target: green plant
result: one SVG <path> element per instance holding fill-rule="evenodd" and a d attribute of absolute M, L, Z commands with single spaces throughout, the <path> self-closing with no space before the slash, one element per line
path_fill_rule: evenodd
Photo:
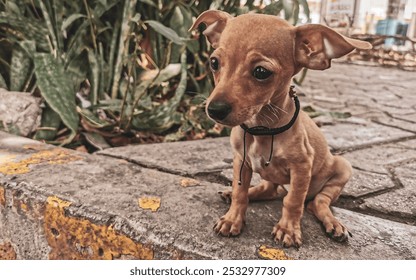
<path fill-rule="evenodd" d="M 279 0 L 264 6 L 263 1 L 215 0 L 210 1 L 182 0 L 171 1 L 163 0 L 90 0 L 74 1 L 52 0 L 0 0 L 0 86 L 14 91 L 29 91 L 45 100 L 41 126 L 34 137 L 54 143 L 75 146 L 80 145 L 87 140 L 90 147 L 101 148 L 107 145 L 118 145 L 137 140 L 144 141 L 153 135 L 160 135 L 166 140 L 203 137 L 208 134 L 221 134 L 227 132 L 216 127 L 207 119 L 203 110 L 203 103 L 212 88 L 212 80 L 207 68 L 207 62 L 209 47 L 202 36 L 196 39 L 187 31 L 195 17 L 205 10 L 214 7 L 237 15 L 252 10 L 273 14 L 283 13 L 287 20 L 296 23 L 299 17 L 299 6 L 309 16 L 306 0 Z"/>

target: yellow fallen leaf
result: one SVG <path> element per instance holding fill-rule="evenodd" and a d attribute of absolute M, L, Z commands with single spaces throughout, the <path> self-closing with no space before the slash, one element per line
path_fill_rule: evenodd
<path fill-rule="evenodd" d="M 268 247 L 264 245 L 263 245 L 259 248 L 258 252 L 259 256 L 265 259 L 276 260 L 291 260 L 294 258 L 291 258 L 288 256 L 286 254 L 283 250 L 275 248 Z"/>
<path fill-rule="evenodd" d="M 160 208 L 161 200 L 159 197 L 143 197 L 139 198 L 139 207 L 143 209 L 148 209 L 154 212 L 158 210 Z"/>
<path fill-rule="evenodd" d="M 180 185 L 183 187 L 192 187 L 200 185 L 200 182 L 198 180 L 187 178 L 185 178 L 181 180 Z"/>

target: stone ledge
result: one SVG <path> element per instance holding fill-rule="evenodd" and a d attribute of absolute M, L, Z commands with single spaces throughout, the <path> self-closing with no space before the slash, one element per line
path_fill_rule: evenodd
<path fill-rule="evenodd" d="M 226 188 L 221 185 L 201 180 L 187 187 L 183 187 L 185 177 L 145 168 L 129 162 L 100 155 L 89 155 L 45 145 L 34 141 L 9 135 L 0 132 L 0 167 L 11 164 L 18 169 L 4 169 L 0 175 L 0 244 L 11 244 L 17 259 L 173 259 L 182 258 L 205 259 L 260 259 L 258 251 L 261 246 L 273 247 L 283 251 L 288 257 L 296 259 L 416 259 L 416 246 L 412 240 L 416 234 L 416 227 L 364 215 L 334 207 L 336 214 L 354 234 L 349 243 L 339 244 L 326 237 L 316 219 L 306 212 L 302 222 L 304 245 L 299 249 L 282 249 L 272 241 L 269 235 L 274 224 L 278 220 L 281 209 L 281 201 L 250 203 L 247 215 L 247 226 L 238 238 L 219 237 L 213 233 L 212 227 L 217 218 L 227 211 L 228 205 L 224 204 L 218 196 L 217 191 Z M 160 207 L 155 212 L 138 207 L 138 198 L 159 197 L 161 202 Z M 17 170 L 21 173 L 8 174 L 5 170 Z M 19 166 L 24 166 L 28 169 L 19 170 Z M 166 144 L 159 144 L 158 151 Z"/>

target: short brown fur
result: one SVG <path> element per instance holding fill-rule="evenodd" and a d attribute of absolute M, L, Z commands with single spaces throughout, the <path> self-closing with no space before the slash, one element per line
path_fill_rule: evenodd
<path fill-rule="evenodd" d="M 214 227 L 215 232 L 225 236 L 235 236 L 240 234 L 244 223 L 249 200 L 260 200 L 275 199 L 281 195 L 280 185 L 290 184 L 288 192 L 284 198 L 281 218 L 274 227 L 272 233 L 275 240 L 287 247 L 300 246 L 302 242 L 301 223 L 305 200 L 310 200 L 306 207 L 322 222 L 327 234 L 336 240 L 343 241 L 347 240 L 349 233 L 346 227 L 334 217 L 329 206 L 337 199 L 352 173 L 351 165 L 343 158 L 331 154 L 323 134 L 307 114 L 301 111 L 297 120 L 289 130 L 274 136 L 274 146 L 270 166 L 265 165 L 270 153 L 271 137 L 246 135 L 246 158 L 243 162 L 243 154 L 244 130 L 238 125 L 245 124 L 250 127 L 256 126 L 279 127 L 289 122 L 295 111 L 295 105 L 289 93 L 293 76 L 304 67 L 320 70 L 330 67 L 331 59 L 345 55 L 356 48 L 365 49 L 371 48 L 370 44 L 345 37 L 322 25 L 308 25 L 294 27 L 275 16 L 249 14 L 233 17 L 224 12 L 211 10 L 201 14 L 191 28 L 195 28 L 201 23 L 208 25 L 204 34 L 216 50 L 210 56 L 218 62 L 218 69 L 214 70 L 215 87 L 207 101 L 207 113 L 215 121 L 224 125 L 233 127 L 230 139 L 234 151 L 232 192 L 221 195 L 231 197 L 231 205 L 227 213 L 218 220 Z M 272 72 L 270 77 L 260 80 L 253 77 L 253 71 L 257 66 Z M 263 180 L 258 186 L 249 186 L 253 172 L 259 173 Z M 212 108 L 220 105 L 224 107 L 221 117 L 213 113 Z M 240 168 L 242 185 L 237 184 L 240 178 Z"/>

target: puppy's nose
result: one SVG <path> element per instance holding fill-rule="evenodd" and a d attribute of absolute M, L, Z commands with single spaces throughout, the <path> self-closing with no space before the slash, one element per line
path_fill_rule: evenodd
<path fill-rule="evenodd" d="M 208 114 L 212 119 L 219 120 L 224 120 L 231 111 L 232 109 L 231 105 L 227 103 L 219 101 L 220 102 L 211 102 L 208 107 L 207 110 Z"/>

